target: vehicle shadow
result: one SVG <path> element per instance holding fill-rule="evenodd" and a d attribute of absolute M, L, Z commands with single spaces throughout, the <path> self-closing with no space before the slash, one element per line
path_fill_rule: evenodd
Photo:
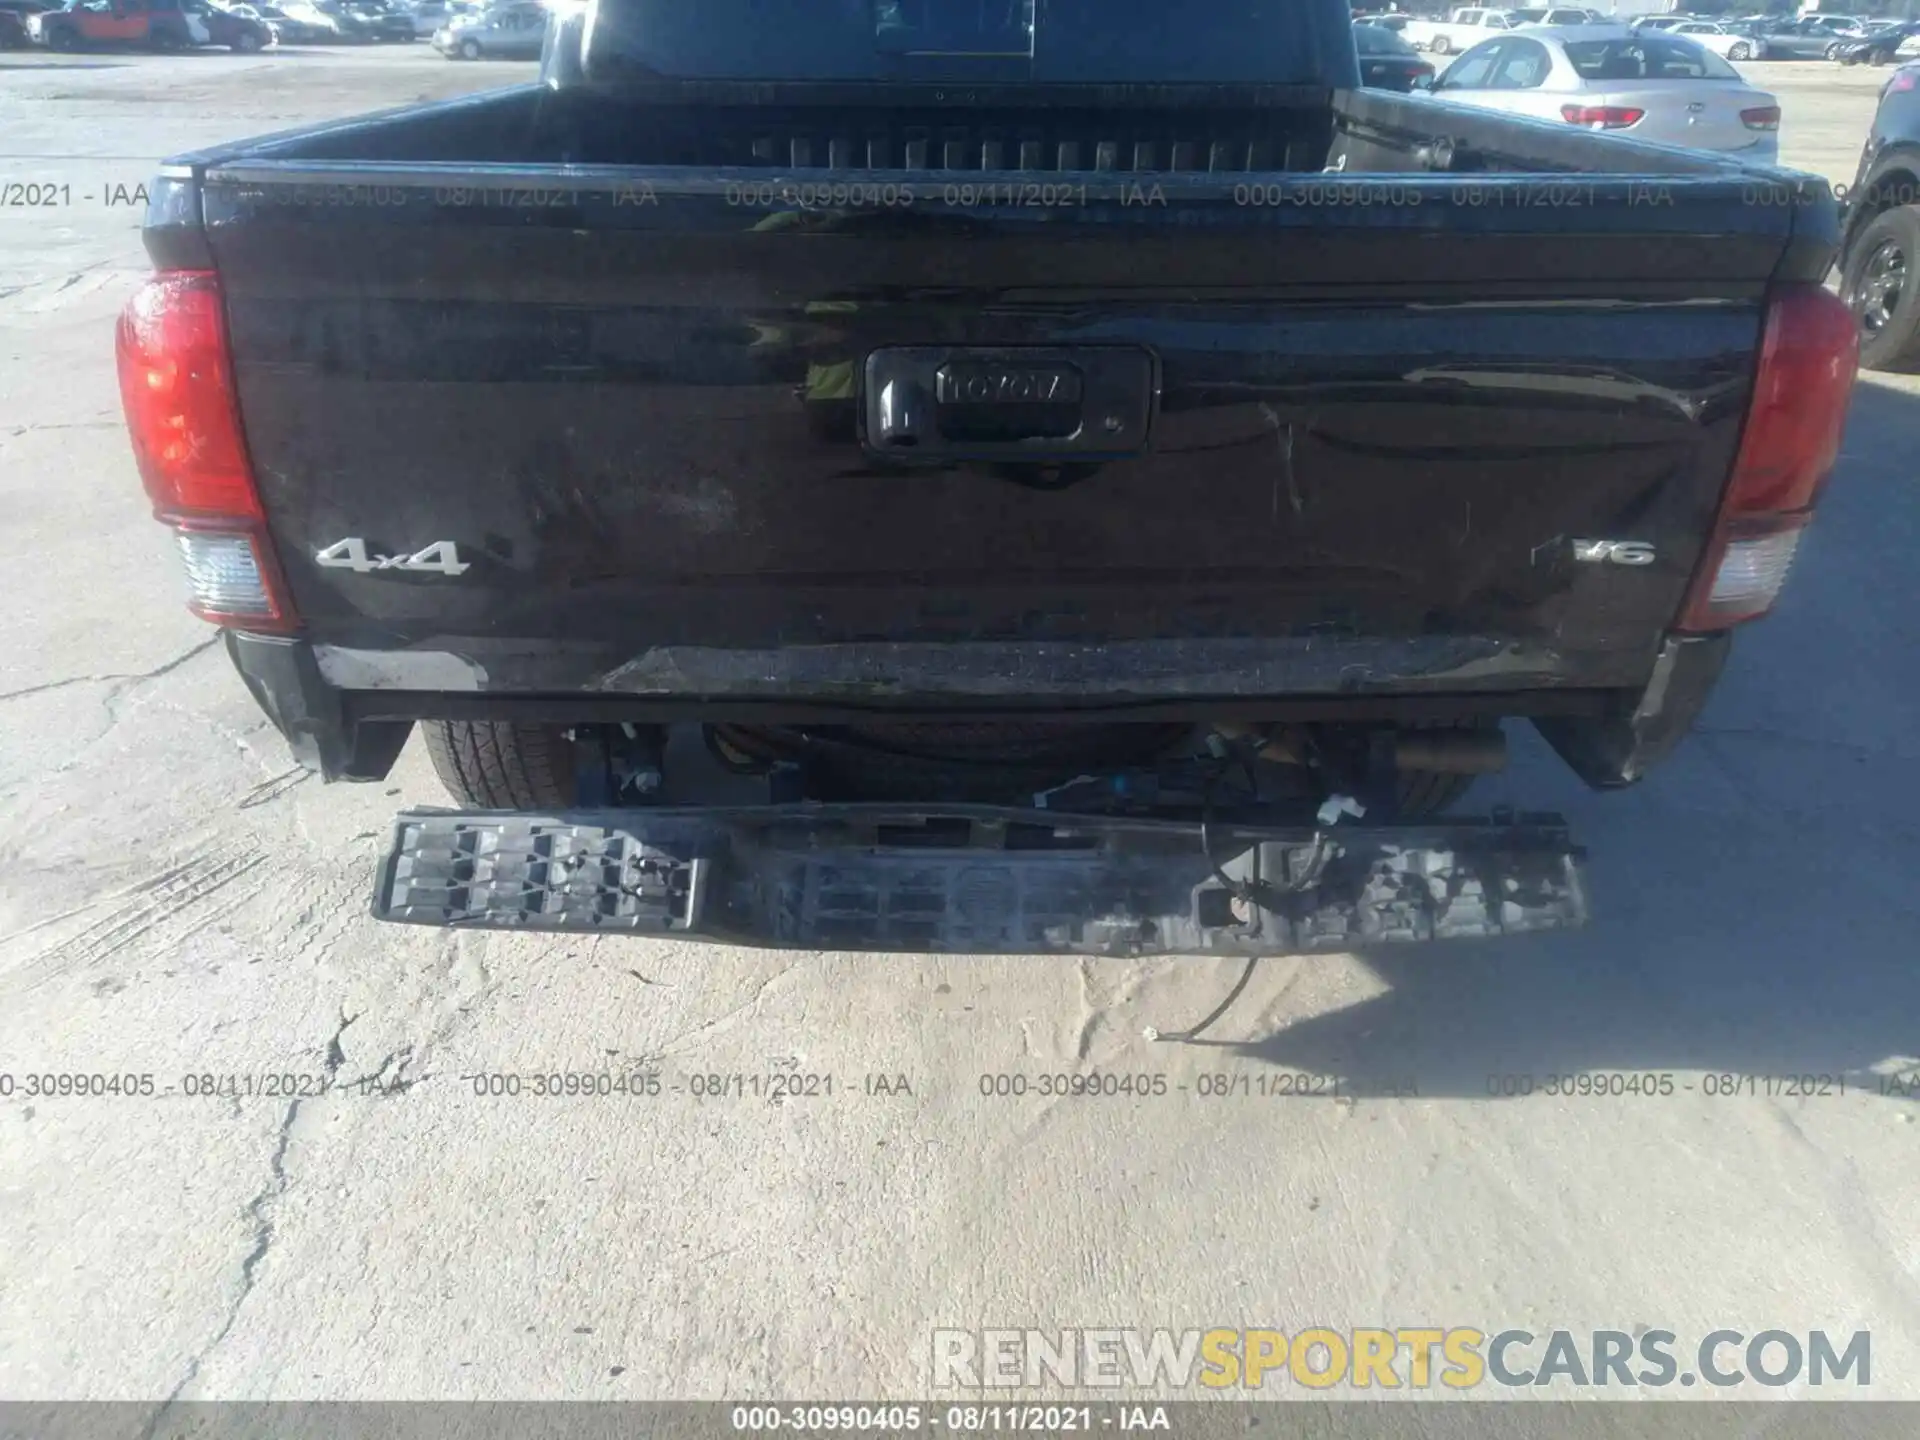
<path fill-rule="evenodd" d="M 1857 388 L 1842 458 L 1778 613 L 1744 633 L 1699 730 L 1636 790 L 1601 796 L 1584 790 L 1528 728 L 1514 725 L 1515 767 L 1465 804 L 1472 811 L 1493 800 L 1563 812 L 1591 854 L 1592 926 L 1582 932 L 1373 950 L 1362 957 L 1387 988 L 1353 1007 L 1311 1018 L 1234 1049 L 1280 1066 L 1346 1076 L 1356 1092 L 1489 1097 L 1503 1087 L 1490 1077 L 1603 1070 L 1845 1075 L 1875 1093 L 1901 1093 L 1870 1078 L 1872 1067 L 1920 1075 L 1920 666 L 1919 490 L 1912 461 L 1920 445 L 1920 385 L 1874 377 Z"/>

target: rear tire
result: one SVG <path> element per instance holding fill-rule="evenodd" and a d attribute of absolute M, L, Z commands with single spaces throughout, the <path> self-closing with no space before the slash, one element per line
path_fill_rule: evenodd
<path fill-rule="evenodd" d="M 258 37 L 250 33 L 245 33 L 236 38 L 231 47 L 235 53 L 248 54 L 258 52 L 262 47 L 262 43 Z"/>
<path fill-rule="evenodd" d="M 1448 37 L 1442 35 L 1434 38 L 1429 44 L 1429 48 L 1432 53 L 1444 56 L 1451 53 L 1451 43 Z"/>
<path fill-rule="evenodd" d="M 456 800 L 471 808 L 551 811 L 571 807 L 576 796 L 571 744 L 561 728 L 493 722 L 438 721 L 422 723 L 430 761 L 443 785 Z"/>
<path fill-rule="evenodd" d="M 1728 59 L 1735 61 L 1745 61 L 1751 59 L 1751 48 L 1744 44 L 1737 44 L 1729 48 Z"/>
<path fill-rule="evenodd" d="M 458 47 L 458 52 L 462 58 L 471 61 L 476 61 L 482 58 L 483 50 L 477 41 L 467 40 Z"/>
<path fill-rule="evenodd" d="M 1841 295 L 1855 315 L 1861 338 L 1861 363 L 1865 368 L 1882 371 L 1910 371 L 1920 367 L 1920 245 L 1920 206 L 1900 206 L 1884 211 L 1865 226 L 1847 248 L 1842 260 Z"/>
<path fill-rule="evenodd" d="M 45 34 L 45 41 L 49 49 L 62 52 L 73 52 L 79 48 L 77 32 L 67 25 L 48 28 Z"/>

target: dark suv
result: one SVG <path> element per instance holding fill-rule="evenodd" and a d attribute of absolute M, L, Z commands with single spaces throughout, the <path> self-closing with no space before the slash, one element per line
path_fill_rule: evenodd
<path fill-rule="evenodd" d="M 1908 64 L 1893 72 L 1884 87 L 1844 215 L 1840 289 L 1860 325 L 1862 364 L 1879 371 L 1920 369 L 1920 285 L 1916 285 L 1915 270 L 1920 263 L 1920 64 Z"/>

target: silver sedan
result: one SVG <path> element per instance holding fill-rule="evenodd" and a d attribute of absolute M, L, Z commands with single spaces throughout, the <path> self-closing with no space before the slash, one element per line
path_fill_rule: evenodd
<path fill-rule="evenodd" d="M 1680 36 L 1610 27 L 1528 27 L 1481 42 L 1451 64 L 1432 90 L 1441 99 L 1698 149 L 1739 153 L 1766 162 L 1777 160 L 1780 107 L 1774 95 L 1749 86 L 1724 59 Z"/>

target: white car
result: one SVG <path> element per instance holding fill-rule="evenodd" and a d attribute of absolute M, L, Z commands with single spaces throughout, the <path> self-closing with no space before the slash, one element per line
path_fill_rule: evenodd
<path fill-rule="evenodd" d="M 1584 7 L 1557 6 L 1547 8 L 1529 7 L 1513 9 L 1507 15 L 1514 26 L 1524 25 L 1576 26 L 1615 23 L 1598 11 Z"/>
<path fill-rule="evenodd" d="M 276 6 L 284 16 L 302 28 L 301 33 L 324 32 L 336 38 L 340 35 L 340 24 L 336 18 L 319 9 L 309 0 L 276 0 Z"/>
<path fill-rule="evenodd" d="M 1531 27 L 1483 42 L 1453 62 L 1432 88 L 1436 98 L 1697 149 L 1736 153 L 1768 163 L 1777 159 L 1780 107 L 1775 96 L 1749 86 L 1725 60 L 1685 38 L 1658 32 L 1615 29 Z"/>
<path fill-rule="evenodd" d="M 1445 21 L 1412 19 L 1401 31 L 1401 36 L 1417 49 L 1443 55 L 1465 51 L 1494 32 L 1512 29 L 1518 24 L 1505 10 L 1480 8 L 1455 9 Z"/>
<path fill-rule="evenodd" d="M 1737 61 L 1764 59 L 1768 53 L 1764 39 L 1716 22 L 1682 21 L 1663 32 L 1672 35 L 1683 35 L 1724 58 Z"/>

